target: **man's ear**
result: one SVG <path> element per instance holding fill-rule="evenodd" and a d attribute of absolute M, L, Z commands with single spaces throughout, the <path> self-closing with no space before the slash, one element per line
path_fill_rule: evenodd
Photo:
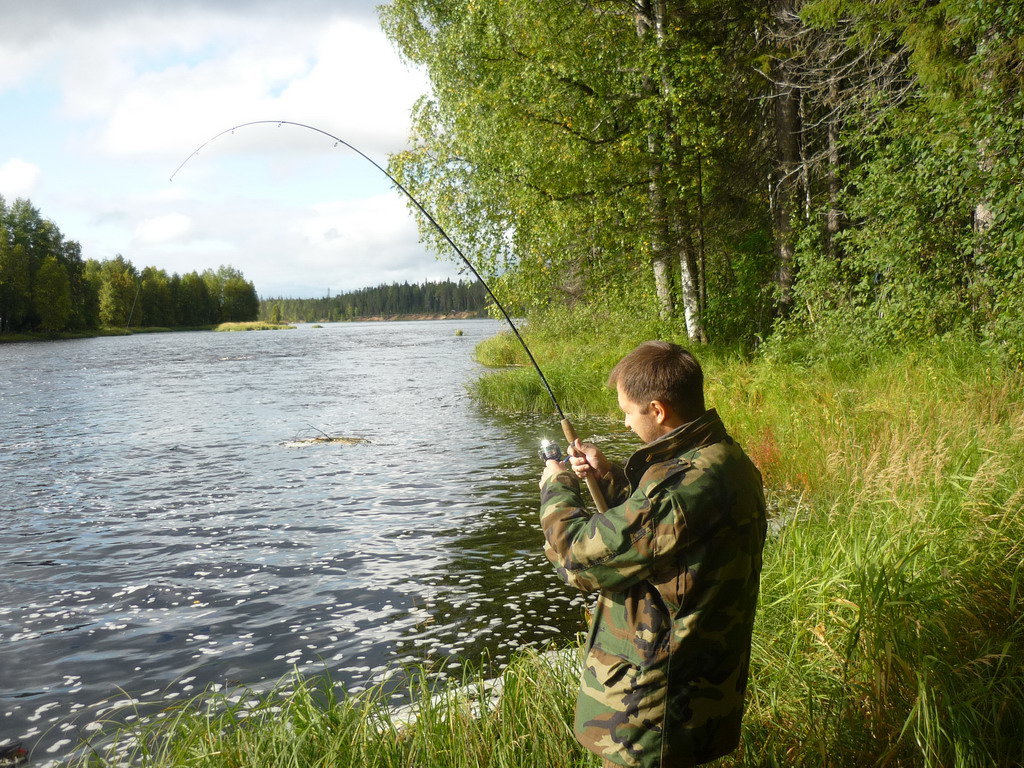
<path fill-rule="evenodd" d="M 650 402 L 649 409 L 653 416 L 656 423 L 661 424 L 665 421 L 668 416 L 668 410 L 663 402 L 656 400 Z"/>

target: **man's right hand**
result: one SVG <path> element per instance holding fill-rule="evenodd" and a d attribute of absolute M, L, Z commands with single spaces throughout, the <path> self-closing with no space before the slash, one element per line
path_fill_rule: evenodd
<path fill-rule="evenodd" d="M 611 464 L 600 450 L 593 443 L 583 443 L 578 439 L 569 445 L 567 451 L 571 468 L 578 478 L 584 479 L 589 475 L 600 479 L 609 473 L 611 469 Z"/>

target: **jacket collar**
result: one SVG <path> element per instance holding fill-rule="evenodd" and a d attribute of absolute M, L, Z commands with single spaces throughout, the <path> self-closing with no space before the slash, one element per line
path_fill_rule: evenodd
<path fill-rule="evenodd" d="M 628 460 L 626 466 L 626 475 L 634 488 L 648 467 L 653 464 L 678 457 L 680 454 L 699 449 L 728 438 L 724 425 L 715 409 L 710 409 L 696 419 L 684 424 L 637 450 Z"/>

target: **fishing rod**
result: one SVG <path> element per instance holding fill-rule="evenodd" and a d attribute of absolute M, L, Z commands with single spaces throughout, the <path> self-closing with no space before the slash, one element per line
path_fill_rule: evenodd
<path fill-rule="evenodd" d="M 390 180 L 413 204 L 420 212 L 438 231 L 485 289 L 490 298 L 498 308 L 523 348 L 541 380 L 559 416 L 565 438 L 571 445 L 579 438 L 573 426 L 562 410 L 542 370 L 509 314 L 469 259 L 447 233 L 411 192 L 388 171 L 369 156 L 342 138 L 312 125 L 286 120 L 258 120 L 243 123 L 221 131 L 201 144 L 179 164 L 170 177 L 171 182 L 184 166 L 207 146 L 221 137 L 247 127 L 257 125 L 293 126 L 318 133 L 334 141 L 334 146 L 343 145 L 370 163 Z M 589 473 L 584 480 L 599 512 L 607 511 L 607 504 L 595 478 Z"/>

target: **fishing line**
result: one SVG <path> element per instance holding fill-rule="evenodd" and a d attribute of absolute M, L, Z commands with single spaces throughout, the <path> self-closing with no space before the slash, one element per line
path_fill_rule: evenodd
<path fill-rule="evenodd" d="M 499 309 L 521 345 L 539 376 L 562 422 L 567 420 L 543 372 L 509 314 L 480 274 L 463 252 L 447 233 L 417 199 L 387 170 L 359 149 L 341 138 L 314 126 L 298 122 L 283 120 L 258 120 L 239 124 L 218 133 L 203 143 L 184 159 L 170 176 L 171 181 L 184 166 L 204 148 L 224 135 L 249 126 L 269 124 L 280 127 L 286 125 L 306 129 L 320 134 L 333 140 L 335 148 L 340 144 L 355 152 L 370 163 L 389 179 L 416 207 L 437 230 L 466 265 L 478 281 L 482 284 L 490 298 Z"/>

